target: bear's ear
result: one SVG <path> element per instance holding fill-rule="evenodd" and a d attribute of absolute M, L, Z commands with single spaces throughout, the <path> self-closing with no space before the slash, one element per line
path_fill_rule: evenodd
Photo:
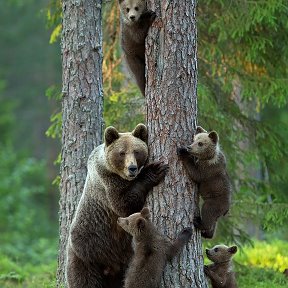
<path fill-rule="evenodd" d="M 111 144 L 116 140 L 119 138 L 119 134 L 117 130 L 112 126 L 110 126 L 106 128 L 104 134 L 105 146 L 107 147 Z"/>
<path fill-rule="evenodd" d="M 141 210 L 141 214 L 143 218 L 148 219 L 150 218 L 150 212 L 148 208 L 146 207 L 145 207 Z"/>
<path fill-rule="evenodd" d="M 200 126 L 197 126 L 196 129 L 196 134 L 201 133 L 207 133 L 207 131 Z"/>
<path fill-rule="evenodd" d="M 209 138 L 214 142 L 212 143 L 217 144 L 219 139 L 217 132 L 213 131 L 211 132 L 210 132 L 208 136 L 209 136 Z"/>
<path fill-rule="evenodd" d="M 140 231 L 142 231 L 145 227 L 145 220 L 143 218 L 139 218 L 138 220 L 137 218 L 136 225 L 137 229 Z"/>
<path fill-rule="evenodd" d="M 232 254 L 235 254 L 237 251 L 237 246 L 232 246 L 228 248 L 228 252 Z"/>
<path fill-rule="evenodd" d="M 138 124 L 132 132 L 132 134 L 133 136 L 138 138 L 145 142 L 146 144 L 148 141 L 148 133 L 147 128 L 144 124 L 140 123 L 141 124 Z"/>

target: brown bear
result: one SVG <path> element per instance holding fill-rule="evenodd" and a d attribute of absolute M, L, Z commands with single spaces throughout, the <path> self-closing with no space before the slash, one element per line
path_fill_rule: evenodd
<path fill-rule="evenodd" d="M 177 238 L 172 242 L 165 236 L 159 233 L 151 221 L 149 210 L 146 206 L 139 213 L 135 213 L 125 218 L 119 217 L 118 224 L 133 237 L 134 250 L 134 254 L 125 276 L 124 288 L 157 288 L 161 280 L 161 276 L 167 262 L 172 260 L 172 258 L 176 256 L 187 243 L 191 237 L 192 233 L 192 228 L 184 228 Z"/>
<path fill-rule="evenodd" d="M 237 288 L 236 280 L 235 278 L 235 274 L 233 271 L 232 258 L 237 251 L 237 246 L 228 247 L 225 245 L 217 245 L 211 249 L 206 249 L 206 254 L 209 259 L 214 263 L 209 265 L 204 265 L 204 271 L 207 277 L 211 280 L 212 288 Z"/>
<path fill-rule="evenodd" d="M 133 252 L 131 245 L 132 237 L 117 225 L 117 217 L 126 217 L 133 213 L 140 211 L 143 207 L 148 193 L 151 189 L 164 179 L 169 165 L 158 162 L 147 164 L 148 155 L 147 138 L 147 127 L 139 123 L 132 132 L 120 133 L 113 127 L 108 127 L 104 133 L 104 143 L 93 150 L 88 160 L 88 170 L 84 189 L 73 220 L 71 225 L 68 243 L 66 279 L 70 288 L 93 288 L 122 287 L 124 274 Z"/>
<path fill-rule="evenodd" d="M 213 238 L 217 220 L 221 216 L 225 215 L 229 211 L 231 200 L 231 196 L 232 186 L 226 170 L 226 160 L 224 155 L 219 146 L 219 139 L 218 134 L 214 131 L 209 133 L 198 125 L 193 142 L 190 146 L 178 148 L 177 153 L 182 161 L 187 171 L 189 176 L 194 182 L 198 184 L 198 191 L 204 201 L 201 211 L 201 217 L 194 217 L 194 226 L 201 231 L 202 236 L 206 238 Z"/>
<path fill-rule="evenodd" d="M 155 12 L 148 10 L 147 7 L 146 0 L 119 0 L 119 4 L 121 15 L 121 44 L 124 54 L 124 56 L 129 68 L 134 76 L 137 84 L 139 87 L 144 97 L 145 95 L 145 82 L 146 84 L 145 75 L 145 40 L 148 33 L 149 28 L 153 22 L 156 16 Z"/>

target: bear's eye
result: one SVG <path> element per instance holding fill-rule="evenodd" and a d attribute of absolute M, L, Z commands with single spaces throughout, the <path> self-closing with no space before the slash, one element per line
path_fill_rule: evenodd
<path fill-rule="evenodd" d="M 199 147 L 202 147 L 203 145 L 202 141 L 201 143 L 200 141 L 198 144 Z"/>
<path fill-rule="evenodd" d="M 135 11 L 138 11 L 140 9 L 137 7 L 135 7 Z"/>
<path fill-rule="evenodd" d="M 126 8 L 127 13 L 129 13 L 130 9 L 131 8 Z"/>
<path fill-rule="evenodd" d="M 217 252 L 218 252 L 218 248 L 215 248 L 214 251 Z"/>
<path fill-rule="evenodd" d="M 120 152 L 120 156 L 123 157 L 125 156 L 125 152 Z"/>
<path fill-rule="evenodd" d="M 135 155 L 139 155 L 139 151 L 135 150 L 134 153 Z"/>

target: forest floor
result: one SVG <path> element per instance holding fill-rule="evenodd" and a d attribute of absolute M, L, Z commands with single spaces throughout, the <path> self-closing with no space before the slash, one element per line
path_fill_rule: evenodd
<path fill-rule="evenodd" d="M 254 243 L 254 247 L 244 247 L 235 257 L 235 268 L 237 280 L 239 288 L 281 288 L 288 287 L 288 277 L 283 274 L 284 269 L 288 268 L 288 242 L 280 241 L 274 241 L 271 243 L 255 241 Z M 57 264 L 55 261 L 40 265 L 34 265 L 30 263 L 23 264 L 16 261 L 13 261 L 4 255 L 0 255 L 0 287 L 3 288 L 27 288 L 49 288 L 56 287 L 55 278 Z"/>

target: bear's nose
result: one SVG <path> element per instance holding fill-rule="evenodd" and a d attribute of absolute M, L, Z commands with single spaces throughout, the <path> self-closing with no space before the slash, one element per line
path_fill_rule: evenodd
<path fill-rule="evenodd" d="M 209 249 L 206 249 L 206 254 L 210 253 L 209 252 Z"/>
<path fill-rule="evenodd" d="M 130 16 L 130 18 L 133 22 L 135 20 L 135 16 L 131 15 L 133 16 Z"/>
<path fill-rule="evenodd" d="M 135 165 L 131 165 L 128 167 L 128 171 L 132 174 L 135 174 L 137 171 L 137 166 Z"/>

